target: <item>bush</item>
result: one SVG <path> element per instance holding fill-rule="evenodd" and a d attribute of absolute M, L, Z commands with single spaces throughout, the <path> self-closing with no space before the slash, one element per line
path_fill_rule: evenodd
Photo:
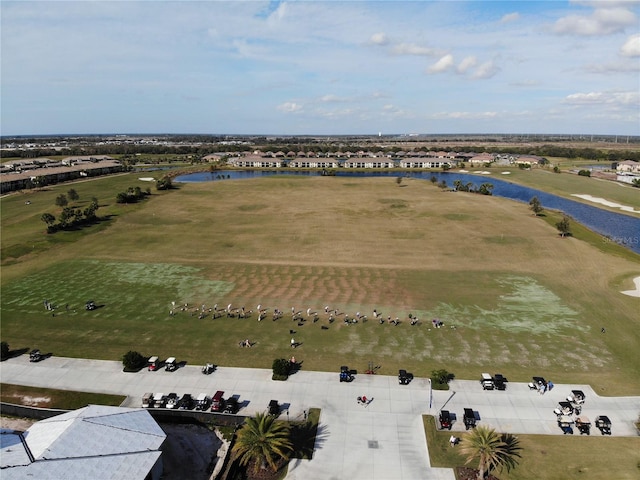
<path fill-rule="evenodd" d="M 578 175 L 583 176 L 590 177 L 591 173 L 589 170 L 579 170 Z"/>
<path fill-rule="evenodd" d="M 4 360 L 6 358 L 9 356 L 10 349 L 8 343 L 4 341 L 3 340 L 0 344 L 0 359 Z"/>
<path fill-rule="evenodd" d="M 455 376 L 451 373 L 444 369 L 437 370 L 432 370 L 431 375 L 432 388 L 438 390 L 448 390 L 448 384 Z"/>
<path fill-rule="evenodd" d="M 144 367 L 147 361 L 147 358 L 143 356 L 143 355 L 136 351 L 129 351 L 123 356 L 122 361 L 124 367 L 124 371 L 131 372 L 138 371 Z"/>
<path fill-rule="evenodd" d="M 287 380 L 290 372 L 291 366 L 289 361 L 283 358 L 279 358 L 274 360 L 272 365 L 273 373 L 272 379 L 275 380 L 281 380 L 279 381 Z"/>

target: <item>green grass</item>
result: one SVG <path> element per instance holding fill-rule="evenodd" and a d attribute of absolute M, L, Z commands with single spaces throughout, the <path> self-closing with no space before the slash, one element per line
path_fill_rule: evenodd
<path fill-rule="evenodd" d="M 592 436 L 530 435 L 517 435 L 522 449 L 518 467 L 510 472 L 496 472 L 499 479 L 520 480 L 557 479 L 569 480 L 586 478 L 595 480 L 624 479 L 637 479 L 640 472 L 640 438 L 601 437 L 597 430 Z M 434 416 L 423 416 L 431 466 L 453 468 L 465 465 L 466 458 L 459 453 L 459 448 L 449 446 L 449 439 L 452 433 L 447 430 L 437 431 Z M 471 463 L 466 466 L 476 467 L 476 463 Z"/>
<path fill-rule="evenodd" d="M 392 374 L 403 367 L 424 378 L 441 367 L 461 378 L 474 378 L 488 363 L 514 380 L 527 381 L 534 370 L 558 382 L 591 383 L 601 395 L 640 392 L 640 360 L 636 353 L 640 338 L 637 300 L 620 294 L 640 272 L 640 257 L 575 225 L 573 238 L 560 239 L 553 224 L 554 213 L 535 219 L 525 205 L 494 197 L 442 192 L 427 181 L 408 179 L 400 189 L 392 178 L 286 177 L 183 185 L 176 191 L 157 193 L 138 205 L 117 206 L 114 193 L 136 184 L 138 175 L 125 175 L 74 184 L 82 202 L 96 196 L 112 221 L 79 231 L 46 235 L 39 217 L 69 185 L 29 194 L 31 205 L 24 205 L 24 194 L 2 198 L 2 248 L 19 250 L 43 241 L 43 249 L 17 257 L 3 257 L 2 294 L 2 338 L 14 348 L 37 347 L 63 356 L 119 359 L 128 349 L 148 355 L 175 356 L 190 363 L 270 368 L 274 358 L 289 358 L 289 329 L 295 329 L 305 369 L 332 371 L 345 362 L 363 371 L 370 360 L 382 366 L 380 373 Z M 330 326 L 323 312 L 318 323 L 292 324 L 289 315 L 277 322 L 227 318 L 199 320 L 193 309 L 216 304 L 255 309 L 257 304 L 282 310 L 333 307 L 353 315 L 359 310 L 370 316 L 373 309 L 404 322 L 397 327 L 370 322 L 346 327 L 340 320 Z M 190 310 L 170 317 L 171 301 L 190 304 Z M 253 349 L 239 349 L 236 344 L 247 337 L 256 343 Z M 103 307 L 91 312 L 83 310 L 86 300 L 94 300 Z M 445 321 L 446 329 L 429 329 L 432 317 Z M 45 299 L 58 305 L 54 316 L 42 307 Z M 422 319 L 422 326 L 409 327 L 408 313 Z M 604 322 L 608 335 L 599 334 Z"/>
<path fill-rule="evenodd" d="M 120 406 L 127 396 L 90 393 L 55 389 L 39 388 L 2 383 L 0 386 L 0 397 L 2 402 L 36 406 L 40 407 L 72 410 L 84 407 L 90 404 Z"/>

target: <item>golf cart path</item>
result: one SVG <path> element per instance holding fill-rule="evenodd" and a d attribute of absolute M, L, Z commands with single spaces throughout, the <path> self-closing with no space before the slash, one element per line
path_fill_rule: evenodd
<path fill-rule="evenodd" d="M 594 421 L 597 415 L 606 415 L 612 420 L 612 436 L 638 436 L 634 424 L 640 411 L 640 397 L 600 397 L 587 385 L 556 384 L 554 388 L 543 395 L 529 389 L 526 383 L 508 382 L 506 391 L 483 391 L 479 381 L 453 380 L 448 391 L 431 391 L 429 379 L 416 378 L 408 385 L 399 385 L 396 376 L 359 374 L 351 383 L 340 383 L 337 369 L 335 373 L 299 371 L 284 382 L 271 381 L 272 370 L 220 367 L 210 375 L 203 375 L 199 366 L 186 366 L 174 372 L 142 370 L 136 373 L 123 373 L 121 362 L 51 357 L 37 363 L 30 363 L 27 354 L 0 363 L 0 377 L 4 383 L 102 393 L 127 395 L 122 406 L 139 407 L 144 392 L 209 394 L 222 389 L 227 397 L 237 394 L 244 416 L 265 411 L 271 398 L 278 400 L 281 406 L 281 418 L 302 419 L 310 407 L 321 408 L 320 426 L 313 460 L 292 460 L 287 478 L 311 480 L 348 478 L 352 480 L 423 479 L 454 480 L 452 469 L 431 468 L 421 416 L 425 414 L 437 415 L 440 409 L 450 410 L 454 417 L 452 432 L 465 432 L 462 416 L 463 408 L 473 408 L 480 425 L 488 425 L 499 431 L 517 434 L 541 434 L 562 435 L 553 412 L 559 402 L 565 400 L 572 390 L 582 390 L 587 397 L 581 413 Z M 370 401 L 366 406 L 358 403 L 357 397 L 365 395 Z M 601 435 L 594 425 L 592 435 Z"/>

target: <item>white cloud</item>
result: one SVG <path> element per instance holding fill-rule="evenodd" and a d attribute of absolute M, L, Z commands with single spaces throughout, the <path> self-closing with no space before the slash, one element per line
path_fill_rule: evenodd
<path fill-rule="evenodd" d="M 495 118 L 499 113 L 494 111 L 478 112 L 455 111 L 453 112 L 441 112 L 434 114 L 434 118 L 443 119 L 480 119 Z"/>
<path fill-rule="evenodd" d="M 369 42 L 375 45 L 378 45 L 383 46 L 388 44 L 389 40 L 386 34 L 381 32 L 380 33 L 376 33 L 371 36 Z"/>
<path fill-rule="evenodd" d="M 640 34 L 636 34 L 630 36 L 622 47 L 620 51 L 621 55 L 628 57 L 636 57 L 640 56 Z"/>
<path fill-rule="evenodd" d="M 472 73 L 471 78 L 476 79 L 485 79 L 490 78 L 497 74 L 501 69 L 495 65 L 493 61 L 487 61 L 480 65 L 479 65 L 477 69 Z"/>
<path fill-rule="evenodd" d="M 558 19 L 553 27 L 553 31 L 558 34 L 590 36 L 607 35 L 624 31 L 626 27 L 632 27 L 637 25 L 637 16 L 628 8 L 611 6 L 604 2 L 594 4 L 597 6 L 592 14 L 588 16 L 580 15 L 571 15 Z"/>
<path fill-rule="evenodd" d="M 457 72 L 463 74 L 467 72 L 470 68 L 472 68 L 477 65 L 477 60 L 475 56 L 468 56 L 463 59 L 460 63 L 457 68 Z"/>
<path fill-rule="evenodd" d="M 453 57 L 450 53 L 441 58 L 434 64 L 427 69 L 428 73 L 441 73 L 446 71 L 452 67 L 454 63 Z"/>
<path fill-rule="evenodd" d="M 441 54 L 439 52 L 431 48 L 407 43 L 402 43 L 393 47 L 393 53 L 400 55 L 430 56 Z"/>
<path fill-rule="evenodd" d="M 631 106 L 637 106 L 640 102 L 640 93 L 636 91 L 629 91 L 625 92 L 600 92 L 578 93 L 571 94 L 566 97 L 563 103 L 571 105 L 583 106 L 602 105 L 618 106 L 622 107 Z"/>
<path fill-rule="evenodd" d="M 282 104 L 277 106 L 277 110 L 287 113 L 294 113 L 302 111 L 303 107 L 303 106 L 294 102 L 286 102 Z"/>
<path fill-rule="evenodd" d="M 506 14 L 501 18 L 500 22 L 503 23 L 508 23 L 519 20 L 520 16 L 520 14 L 516 12 Z"/>

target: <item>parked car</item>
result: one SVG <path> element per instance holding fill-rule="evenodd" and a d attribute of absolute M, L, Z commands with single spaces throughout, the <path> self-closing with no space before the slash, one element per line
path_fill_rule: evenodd
<path fill-rule="evenodd" d="M 405 370 L 400 368 L 398 376 L 399 384 L 402 385 L 407 385 L 410 383 L 413 378 L 413 374 L 409 373 Z"/>
<path fill-rule="evenodd" d="M 39 349 L 34 349 L 30 351 L 29 358 L 30 362 L 38 362 L 42 360 L 44 358 Z"/>
<path fill-rule="evenodd" d="M 218 412 L 220 412 L 224 410 L 224 404 L 225 402 L 223 397 L 224 393 L 223 391 L 217 391 L 213 396 L 211 402 L 211 411 Z"/>
<path fill-rule="evenodd" d="M 160 363 L 161 363 L 158 356 L 151 356 L 148 360 L 148 371 L 157 371 L 160 367 Z"/>
<path fill-rule="evenodd" d="M 441 410 L 439 416 L 439 420 L 441 429 L 446 429 L 451 430 L 452 426 L 452 420 L 450 412 L 447 410 Z"/>
<path fill-rule="evenodd" d="M 178 408 L 184 410 L 189 410 L 193 409 L 194 405 L 194 401 L 191 395 L 192 394 L 184 394 L 180 399 L 178 403 Z"/>
<path fill-rule="evenodd" d="M 235 414 L 238 412 L 239 408 L 239 403 L 236 397 L 229 397 L 225 402 L 224 412 L 226 413 Z"/>
<path fill-rule="evenodd" d="M 196 399 L 195 411 L 196 410 L 203 411 L 207 410 L 208 406 L 209 406 L 210 398 L 204 393 L 200 393 Z"/>
<path fill-rule="evenodd" d="M 489 373 L 482 373 L 481 376 L 481 383 L 483 390 L 492 390 L 494 389 L 494 385 L 493 378 Z"/>
<path fill-rule="evenodd" d="M 502 374 L 495 374 L 493 377 L 493 382 L 496 389 L 502 391 L 506 390 L 506 386 L 507 380 Z"/>
<path fill-rule="evenodd" d="M 174 409 L 178 407 L 178 403 L 179 397 L 177 394 L 172 392 L 167 395 L 165 404 L 165 408 L 170 409 Z"/>
<path fill-rule="evenodd" d="M 354 378 L 348 366 L 341 366 L 340 373 L 340 382 L 349 382 L 353 381 Z"/>
<path fill-rule="evenodd" d="M 476 420 L 474 411 L 470 408 L 465 408 L 464 411 L 464 417 L 463 415 L 464 424 L 467 431 L 471 428 L 475 428 L 476 426 Z"/>
<path fill-rule="evenodd" d="M 610 419 L 606 416 L 602 415 L 604 416 L 598 416 L 595 421 L 596 427 L 600 430 L 602 435 L 611 435 L 611 423 Z"/>
<path fill-rule="evenodd" d="M 270 400 L 269 404 L 268 405 L 268 411 L 269 415 L 271 415 L 278 416 L 280 412 L 280 408 L 279 404 L 277 400 Z"/>
<path fill-rule="evenodd" d="M 178 366 L 175 357 L 169 357 L 165 362 L 165 370 L 169 372 L 173 372 L 173 371 L 177 370 Z"/>

